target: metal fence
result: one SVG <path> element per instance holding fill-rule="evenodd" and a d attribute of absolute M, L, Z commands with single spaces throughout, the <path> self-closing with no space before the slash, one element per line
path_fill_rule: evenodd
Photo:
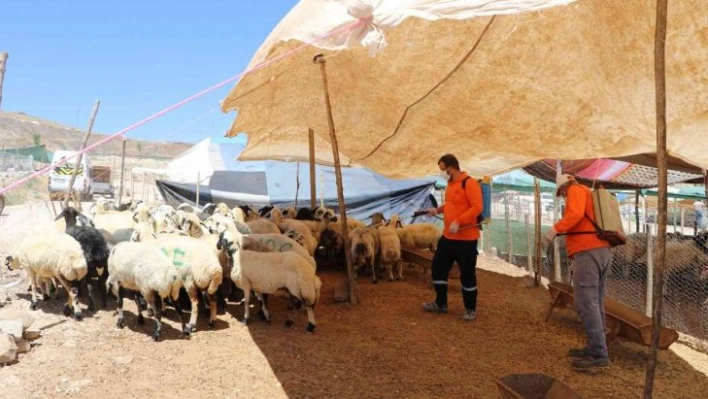
<path fill-rule="evenodd" d="M 31 155 L 26 155 L 14 154 L 0 151 L 0 172 L 7 173 L 34 171 L 34 157 Z"/>
<path fill-rule="evenodd" d="M 702 341 L 703 350 L 708 350 L 708 246 L 706 242 L 708 232 L 694 226 L 695 217 L 692 206 L 670 206 L 667 240 L 663 306 L 663 324 Z M 651 291 L 653 263 L 650 255 L 656 242 L 656 208 L 639 209 L 640 219 L 638 224 L 633 206 L 622 206 L 622 214 L 628 239 L 628 244 L 613 248 L 613 263 L 607 286 L 608 296 L 632 308 L 651 316 Z M 529 270 L 533 270 L 535 218 L 534 194 L 522 192 L 495 185 L 493 189 L 492 223 L 483 229 L 482 249 L 487 253 L 498 256 L 508 262 Z M 550 280 L 570 283 L 571 275 L 570 259 L 566 255 L 563 237 L 559 237 L 556 253 L 552 247 L 542 251 L 542 275 Z M 556 206 L 553 202 L 553 193 L 543 193 L 542 198 L 541 215 L 542 233 L 553 224 Z M 556 270 L 553 263 L 557 253 L 561 268 Z"/>

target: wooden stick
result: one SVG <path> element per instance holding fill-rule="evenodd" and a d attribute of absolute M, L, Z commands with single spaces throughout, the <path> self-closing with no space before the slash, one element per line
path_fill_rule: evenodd
<path fill-rule="evenodd" d="M 309 156 L 310 178 L 310 185 L 311 207 L 313 210 L 316 206 L 316 185 L 315 156 L 314 129 L 308 129 L 309 139 Z"/>
<path fill-rule="evenodd" d="M 295 200 L 294 207 L 297 209 L 300 184 L 299 176 L 300 162 L 297 162 L 296 169 L 296 187 Z"/>
<path fill-rule="evenodd" d="M 656 7 L 655 56 L 656 132 L 658 181 L 658 193 L 657 242 L 655 250 L 653 298 L 653 324 L 650 356 L 647 362 L 644 391 L 644 398 L 648 399 L 652 398 L 661 323 L 662 309 L 662 291 L 665 263 L 666 228 L 667 216 L 667 186 L 668 182 L 667 169 L 667 134 L 666 111 L 665 45 L 667 28 L 667 14 L 668 0 L 657 0 Z"/>
<path fill-rule="evenodd" d="M 541 208 L 541 201 L 540 184 L 538 179 L 534 177 L 535 213 L 535 229 L 534 229 L 535 245 L 534 280 L 534 284 L 536 287 L 540 286 L 541 280 L 542 251 L 541 238 L 542 219 Z"/>
<path fill-rule="evenodd" d="M 350 303 L 354 305 L 356 304 L 354 272 L 350 248 L 349 235 L 346 212 L 346 206 L 344 198 L 342 177 L 336 133 L 333 119 L 329 93 L 327 76 L 324 55 L 318 54 L 313 61 L 319 63 L 323 84 L 326 109 L 327 113 L 329 129 L 334 161 L 338 200 L 342 222 L 342 230 L 347 268 L 349 285 L 349 295 Z M 372 272 L 376 273 L 376 269 Z"/>
<path fill-rule="evenodd" d="M 75 167 L 67 189 L 66 197 L 64 203 L 64 209 L 68 206 L 71 195 L 78 171 L 81 165 L 83 153 L 79 153 L 75 161 Z M 92 130 L 96 115 L 98 111 L 100 104 L 100 100 L 96 100 L 90 117 L 87 130 L 84 136 L 80 151 L 82 151 L 86 146 Z M 90 179 L 90 170 L 84 170 L 85 179 Z"/>
<path fill-rule="evenodd" d="M 0 106 L 2 102 L 2 92 L 4 77 L 5 72 L 6 68 L 5 68 L 8 57 L 9 59 L 9 54 L 6 52 L 0 52 Z"/>

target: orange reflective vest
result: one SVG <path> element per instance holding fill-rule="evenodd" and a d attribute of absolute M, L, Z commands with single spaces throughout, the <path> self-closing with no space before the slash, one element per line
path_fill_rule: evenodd
<path fill-rule="evenodd" d="M 480 232 L 478 226 L 476 226 L 478 216 L 482 213 L 483 205 L 482 189 L 476 179 L 467 177 L 469 176 L 463 171 L 457 179 L 448 181 L 447 187 L 445 193 L 445 204 L 437 208 L 437 213 L 444 213 L 444 225 L 443 236 L 452 240 L 472 241 L 480 239 Z M 449 232 L 449 227 L 455 220 L 460 227 L 457 233 L 453 234 Z M 462 181 L 467 178 L 464 190 L 462 187 Z"/>

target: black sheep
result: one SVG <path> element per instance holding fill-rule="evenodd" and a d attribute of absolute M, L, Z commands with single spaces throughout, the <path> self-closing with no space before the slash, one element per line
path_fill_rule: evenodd
<path fill-rule="evenodd" d="M 300 208 L 297 213 L 295 217 L 296 220 L 304 220 L 315 221 L 314 213 L 312 209 L 306 208 Z"/>
<path fill-rule="evenodd" d="M 66 207 L 57 217 L 57 221 L 60 217 L 64 217 L 66 224 L 66 228 L 65 232 L 70 235 L 80 243 L 88 266 L 88 274 L 81 282 L 82 290 L 88 293 L 88 310 L 93 311 L 97 310 L 98 297 L 100 294 L 101 300 L 101 307 L 106 309 L 106 293 L 105 284 L 108 276 L 107 263 L 109 255 L 109 249 L 106 240 L 99 230 L 88 225 L 90 221 L 73 207 Z M 77 219 L 81 220 L 84 226 L 77 226 Z"/>

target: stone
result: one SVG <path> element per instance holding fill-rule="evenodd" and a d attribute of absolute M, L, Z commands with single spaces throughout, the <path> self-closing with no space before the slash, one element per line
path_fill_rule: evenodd
<path fill-rule="evenodd" d="M 0 320 L 0 331 L 11 335 L 17 338 L 22 338 L 23 330 L 23 321 L 20 319 L 15 319 L 13 320 Z"/>
<path fill-rule="evenodd" d="M 17 353 L 20 354 L 26 353 L 30 351 L 31 347 L 30 343 L 23 339 L 18 339 L 20 340 L 16 340 L 17 349 Z"/>
<path fill-rule="evenodd" d="M 10 363 L 15 361 L 17 356 L 17 346 L 14 339 L 10 334 L 4 333 L 0 333 L 0 364 Z"/>
<path fill-rule="evenodd" d="M 118 357 L 111 358 L 113 362 L 118 365 L 128 365 L 132 363 L 133 359 L 132 357 L 128 356 L 118 356 Z"/>
<path fill-rule="evenodd" d="M 40 330 L 33 327 L 32 327 L 28 329 L 26 329 L 23 333 L 23 339 L 28 340 L 33 340 L 38 338 L 42 335 Z"/>
<path fill-rule="evenodd" d="M 22 320 L 23 328 L 26 329 L 30 327 L 34 323 L 36 319 L 32 315 L 27 312 L 22 311 L 14 309 L 4 309 L 0 314 L 0 321 L 7 320 L 18 320 L 16 319 Z"/>

